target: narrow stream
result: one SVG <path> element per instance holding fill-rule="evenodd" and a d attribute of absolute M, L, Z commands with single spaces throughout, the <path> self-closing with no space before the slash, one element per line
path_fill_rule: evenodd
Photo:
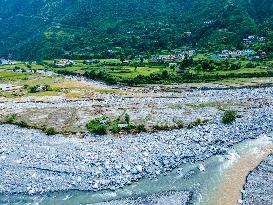
<path fill-rule="evenodd" d="M 141 196 L 145 196 L 160 192 L 170 191 L 177 191 L 194 190 L 194 204 L 199 205 L 218 205 L 237 204 L 236 202 L 239 198 L 245 177 L 249 171 L 253 169 L 266 155 L 273 151 L 273 141 L 271 137 L 263 136 L 256 140 L 250 140 L 242 142 L 231 148 L 228 156 L 215 156 L 202 163 L 205 167 L 205 171 L 200 171 L 200 163 L 192 164 L 185 164 L 178 169 L 174 170 L 166 176 L 162 176 L 157 179 L 144 179 L 126 187 L 115 191 L 104 191 L 92 193 L 88 192 L 72 191 L 66 192 L 50 193 L 43 195 L 27 196 L 29 195 L 12 195 L 0 196 L 0 204 L 21 204 L 50 205 L 54 204 L 59 205 L 92 204 L 100 202 L 122 199 L 128 197 Z M 229 198 L 229 203 L 226 203 L 225 195 L 230 196 L 233 192 L 234 199 Z M 253 161 L 254 157 L 256 159 L 254 163 L 244 163 Z M 235 187 L 225 187 L 230 184 Z M 245 170 L 242 172 L 239 170 Z M 238 179 L 238 185 L 236 182 Z"/>

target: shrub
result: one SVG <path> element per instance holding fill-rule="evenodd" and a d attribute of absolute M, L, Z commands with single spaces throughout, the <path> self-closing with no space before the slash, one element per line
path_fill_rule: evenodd
<path fill-rule="evenodd" d="M 112 127 L 111 131 L 114 133 L 119 133 L 121 130 L 121 128 L 116 124 Z"/>
<path fill-rule="evenodd" d="M 256 65 L 254 63 L 250 62 L 246 64 L 245 67 L 248 68 L 256 68 Z"/>
<path fill-rule="evenodd" d="M 190 122 L 192 123 L 189 123 L 187 127 L 188 129 L 192 129 L 195 125 L 194 122 Z"/>
<path fill-rule="evenodd" d="M 137 130 L 140 132 L 145 132 L 146 131 L 145 127 L 146 126 L 142 124 L 137 126 Z"/>
<path fill-rule="evenodd" d="M 194 121 L 195 126 L 198 126 L 203 124 L 203 120 L 201 118 L 197 118 L 195 122 Z"/>
<path fill-rule="evenodd" d="M 39 90 L 40 86 L 38 85 L 33 85 L 35 86 L 30 86 L 29 89 L 30 94 L 31 93 L 35 93 L 39 92 Z"/>
<path fill-rule="evenodd" d="M 222 118 L 222 123 L 227 124 L 232 124 L 236 119 L 237 115 L 235 111 L 225 111 Z"/>
<path fill-rule="evenodd" d="M 52 90 L 51 86 L 46 84 L 45 86 L 44 84 L 43 90 L 46 91 L 52 91 Z"/>
<path fill-rule="evenodd" d="M 93 127 L 93 129 L 91 131 L 92 133 L 100 135 L 104 135 L 107 134 L 107 126 L 105 125 L 100 125 Z"/>
<path fill-rule="evenodd" d="M 184 121 L 182 120 L 178 120 L 176 123 L 178 128 L 180 129 L 184 128 Z"/>
<path fill-rule="evenodd" d="M 130 124 L 130 118 L 129 114 L 126 113 L 125 116 L 125 122 L 128 124 Z"/>
<path fill-rule="evenodd" d="M 105 115 L 104 117 L 103 115 L 102 117 L 94 119 L 94 120 L 89 121 L 86 125 L 86 127 L 90 133 L 102 135 L 107 134 L 107 132 L 108 126 L 104 124 L 99 123 L 101 122 L 101 121 L 106 119 Z"/>
<path fill-rule="evenodd" d="M 170 130 L 170 127 L 168 125 L 164 124 L 159 124 L 157 125 L 156 125 L 152 128 L 155 130 L 160 130 L 158 131 L 163 130 Z"/>
<path fill-rule="evenodd" d="M 23 121 L 21 121 L 17 123 L 17 125 L 23 128 L 27 128 L 28 126 L 27 122 Z"/>
<path fill-rule="evenodd" d="M 241 67 L 240 63 L 234 63 L 230 65 L 230 70 L 237 70 L 241 68 Z"/>
<path fill-rule="evenodd" d="M 14 123 L 17 117 L 16 114 L 11 114 L 13 115 L 9 115 L 6 120 L 7 123 Z"/>
<path fill-rule="evenodd" d="M 56 128 L 51 127 L 49 129 L 48 127 L 45 131 L 47 135 L 56 135 L 57 133 L 55 129 Z"/>

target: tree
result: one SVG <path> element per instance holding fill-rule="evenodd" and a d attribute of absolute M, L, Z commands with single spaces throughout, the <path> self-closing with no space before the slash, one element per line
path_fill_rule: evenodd
<path fill-rule="evenodd" d="M 121 53 L 120 58 L 121 63 L 123 63 L 125 60 L 125 56 L 126 55 L 122 54 Z"/>
<path fill-rule="evenodd" d="M 125 122 L 128 124 L 130 124 L 130 118 L 129 114 L 126 113 L 125 116 Z"/>

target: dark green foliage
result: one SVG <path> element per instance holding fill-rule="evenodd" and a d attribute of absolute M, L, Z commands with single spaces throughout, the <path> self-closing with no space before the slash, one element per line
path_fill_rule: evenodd
<path fill-rule="evenodd" d="M 33 86 L 29 86 L 29 92 L 31 93 L 35 93 L 39 92 L 39 85 L 35 85 Z"/>
<path fill-rule="evenodd" d="M 47 135 L 56 135 L 57 133 L 55 129 L 56 128 L 51 127 L 49 129 L 48 127 L 45 131 Z"/>
<path fill-rule="evenodd" d="M 237 117 L 237 113 L 234 111 L 225 111 L 222 118 L 222 123 L 227 124 L 231 124 L 235 121 Z"/>
<path fill-rule="evenodd" d="M 185 124 L 183 120 L 178 120 L 176 123 L 178 128 L 180 129 L 184 128 Z"/>
<path fill-rule="evenodd" d="M 11 124 L 15 122 L 17 118 L 16 114 L 12 114 L 12 115 L 7 116 L 6 121 L 7 123 Z"/>
<path fill-rule="evenodd" d="M 17 123 L 16 124 L 21 127 L 23 128 L 27 128 L 28 126 L 27 122 L 26 122 L 22 120 L 23 121 L 21 121 Z"/>
<path fill-rule="evenodd" d="M 50 85 L 35 85 L 31 86 L 26 87 L 29 89 L 29 93 L 35 93 L 43 91 L 52 91 L 52 89 Z"/>
<path fill-rule="evenodd" d="M 145 132 L 146 131 L 145 126 L 146 125 L 140 124 L 142 125 L 139 125 L 135 128 L 140 132 Z"/>
<path fill-rule="evenodd" d="M 213 61 L 203 61 L 201 65 L 202 65 L 202 69 L 205 71 L 211 71 L 215 69 L 215 67 L 213 63 L 211 62 Z"/>
<path fill-rule="evenodd" d="M 121 128 L 117 125 L 119 124 L 114 124 L 111 130 L 112 132 L 116 134 L 121 132 Z"/>
<path fill-rule="evenodd" d="M 122 61 L 133 56 L 147 52 L 152 53 L 163 49 L 167 50 L 184 46 L 205 48 L 209 50 L 237 47 L 241 44 L 242 39 L 248 35 L 255 34 L 262 35 L 272 38 L 272 18 L 273 11 L 272 0 L 236 0 L 232 1 L 220 0 L 182 0 L 167 1 L 161 0 L 154 1 L 124 0 L 116 1 L 104 0 L 98 1 L 92 0 L 70 1 L 48 0 L 0 0 L 0 17 L 1 21 L 0 34 L 1 43 L 0 48 L 0 56 L 11 54 L 16 58 L 25 59 L 50 59 L 62 57 L 88 59 L 92 56 L 103 58 L 118 57 Z M 185 61 L 183 67 L 188 67 L 189 62 Z M 266 51 L 272 50 L 272 46 L 268 46 Z"/>
<path fill-rule="evenodd" d="M 241 65 L 238 63 L 232 63 L 230 66 L 230 70 L 237 70 L 241 68 Z"/>
<path fill-rule="evenodd" d="M 129 114 L 126 113 L 125 116 L 125 122 L 128 124 L 130 124 L 130 118 Z"/>
<path fill-rule="evenodd" d="M 248 63 L 244 66 L 247 68 L 256 68 L 256 64 L 251 62 Z"/>
<path fill-rule="evenodd" d="M 107 128 L 108 128 L 106 124 L 100 123 L 105 120 L 107 119 L 105 118 L 107 117 L 103 116 L 99 118 L 97 118 L 88 122 L 86 126 L 86 127 L 90 133 L 101 135 L 107 134 Z"/>

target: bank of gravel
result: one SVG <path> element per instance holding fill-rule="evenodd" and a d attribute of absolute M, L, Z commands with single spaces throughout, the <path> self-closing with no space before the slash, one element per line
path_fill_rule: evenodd
<path fill-rule="evenodd" d="M 272 205 L 273 203 L 273 154 L 272 154 L 266 158 L 263 162 L 261 162 L 259 166 L 251 172 L 249 174 L 247 177 L 245 187 L 244 185 L 243 198 L 243 205 Z"/>
<path fill-rule="evenodd" d="M 215 123 L 191 129 L 186 129 L 155 133 L 148 134 L 144 133 L 136 135 L 128 135 L 117 138 L 110 136 L 99 137 L 97 136 L 88 136 L 83 139 L 71 138 L 65 138 L 61 136 L 48 136 L 38 131 L 18 128 L 12 125 L 0 125 L 0 193 L 10 194 L 19 193 L 26 193 L 33 194 L 51 191 L 74 190 L 91 190 L 95 191 L 105 189 L 110 189 L 114 190 L 129 184 L 142 178 L 153 178 L 166 173 L 184 163 L 204 160 L 215 154 L 226 154 L 227 148 L 245 139 L 254 138 L 273 131 L 273 110 L 267 107 L 249 110 L 244 117 L 239 119 L 233 125 L 225 126 L 220 121 L 221 116 L 220 113 Z"/>

